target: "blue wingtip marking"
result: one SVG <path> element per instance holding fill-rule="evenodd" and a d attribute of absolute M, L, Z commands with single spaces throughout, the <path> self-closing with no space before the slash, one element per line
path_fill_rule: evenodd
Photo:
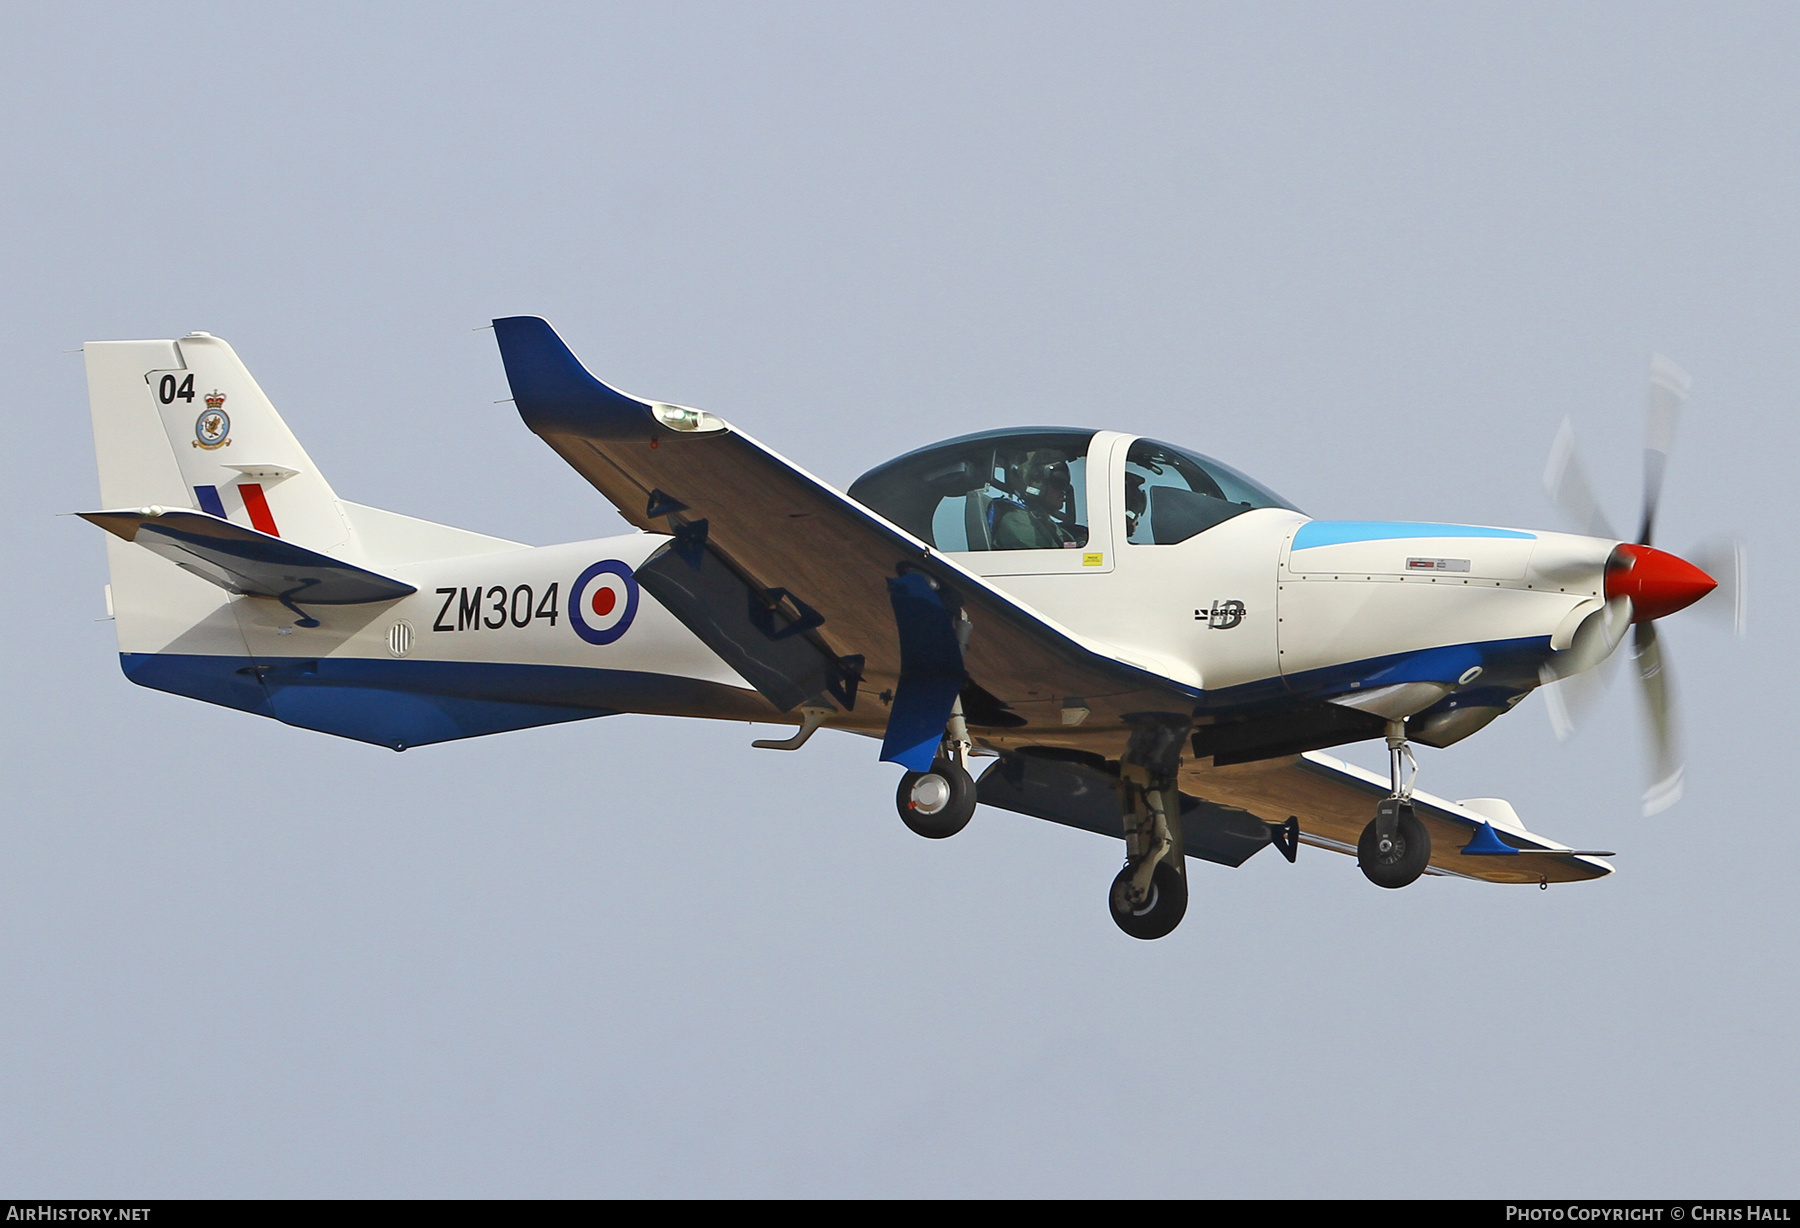
<path fill-rule="evenodd" d="M 1463 855 L 1518 855 L 1520 850 L 1501 841 L 1491 823 L 1485 822 L 1476 830 L 1469 843 L 1460 850 Z"/>
<path fill-rule="evenodd" d="M 590 373 L 546 321 L 536 316 L 498 318 L 492 322 L 515 404 L 526 424 L 535 431 L 563 429 L 601 437 L 644 436 L 655 433 L 657 425 L 647 405 L 603 383 Z"/>

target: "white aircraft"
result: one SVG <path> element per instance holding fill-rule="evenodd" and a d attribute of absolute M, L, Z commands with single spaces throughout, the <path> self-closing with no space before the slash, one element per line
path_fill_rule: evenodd
<path fill-rule="evenodd" d="M 641 531 L 616 537 L 535 548 L 340 500 L 229 346 L 214 336 L 88 343 L 85 354 L 104 511 L 82 515 L 108 531 L 109 595 L 125 675 L 135 683 L 394 749 L 622 712 L 796 725 L 792 737 L 755 746 L 795 751 L 824 726 L 881 739 L 881 758 L 903 767 L 897 810 L 914 832 L 938 839 L 962 830 L 979 802 L 1124 839 L 1126 860 L 1107 897 L 1117 925 L 1139 939 L 1168 934 L 1186 911 L 1188 856 L 1234 867 L 1272 843 L 1292 862 L 1301 842 L 1353 854 L 1371 882 L 1401 888 L 1426 873 L 1544 886 L 1610 874 L 1605 852 L 1574 849 L 1532 833 L 1503 799 L 1449 801 L 1416 791 L 1410 742 L 1443 748 L 1478 731 L 1542 684 L 1595 672 L 1631 630 L 1655 724 L 1653 809 L 1679 796 L 1680 769 L 1654 623 L 1716 588 L 1704 570 L 1648 545 L 1670 433 L 1687 381 L 1667 363 L 1654 367 L 1645 521 L 1634 543 L 1605 528 L 1563 440 L 1551 474 L 1562 502 L 1592 528 L 1586 536 L 1455 524 L 1317 521 L 1230 467 L 1174 445 L 1100 429 L 999 430 L 938 443 L 879 466 L 840 493 L 709 412 L 626 395 L 593 378 L 542 319 L 513 316 L 493 323 L 520 416 Z M 1387 780 L 1320 752 L 1375 737 L 1391 751 Z M 1742 553 L 1727 549 L 1715 569 L 1735 578 Z M 976 782 L 974 757 L 994 758 Z"/>

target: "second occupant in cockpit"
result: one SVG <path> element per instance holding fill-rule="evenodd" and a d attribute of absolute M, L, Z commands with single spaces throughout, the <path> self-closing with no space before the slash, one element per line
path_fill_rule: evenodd
<path fill-rule="evenodd" d="M 1059 450 L 1038 449 L 1007 457 L 1005 469 L 1008 493 L 992 499 L 987 508 L 989 537 L 995 550 L 1076 548 L 1085 544 L 1089 536 L 1086 527 L 1076 523 L 1071 497 L 1072 485 L 1067 455 Z"/>

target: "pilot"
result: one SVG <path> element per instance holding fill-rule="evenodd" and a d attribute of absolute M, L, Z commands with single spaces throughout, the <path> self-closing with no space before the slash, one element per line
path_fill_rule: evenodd
<path fill-rule="evenodd" d="M 1066 455 L 1056 450 L 1034 450 L 1012 460 L 1006 468 L 1010 497 L 994 500 L 988 509 L 990 537 L 995 550 L 1074 548 L 1086 543 L 1087 535 L 1083 527 L 1074 523 L 1069 503 L 1072 486 Z"/>
<path fill-rule="evenodd" d="M 1145 487 L 1145 479 L 1143 475 L 1127 471 L 1125 478 L 1126 487 L 1125 496 L 1126 509 L 1125 514 L 1127 539 L 1134 542 L 1138 541 L 1139 526 L 1148 509 L 1148 498 Z"/>

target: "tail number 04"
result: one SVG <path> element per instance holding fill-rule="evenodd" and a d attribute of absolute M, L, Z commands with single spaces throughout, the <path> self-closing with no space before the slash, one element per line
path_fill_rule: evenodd
<path fill-rule="evenodd" d="M 552 582 L 539 600 L 535 599 L 534 589 L 528 585 L 520 585 L 509 590 L 505 586 L 436 588 L 435 592 L 444 599 L 431 627 L 434 632 L 497 630 L 509 626 L 522 629 L 535 620 L 547 620 L 555 627 L 559 616 L 559 582 Z"/>
<path fill-rule="evenodd" d="M 176 374 L 163 374 L 158 385 L 158 399 L 162 405 L 171 405 L 178 399 L 191 403 L 195 398 L 195 376 L 191 373 L 178 383 Z"/>

